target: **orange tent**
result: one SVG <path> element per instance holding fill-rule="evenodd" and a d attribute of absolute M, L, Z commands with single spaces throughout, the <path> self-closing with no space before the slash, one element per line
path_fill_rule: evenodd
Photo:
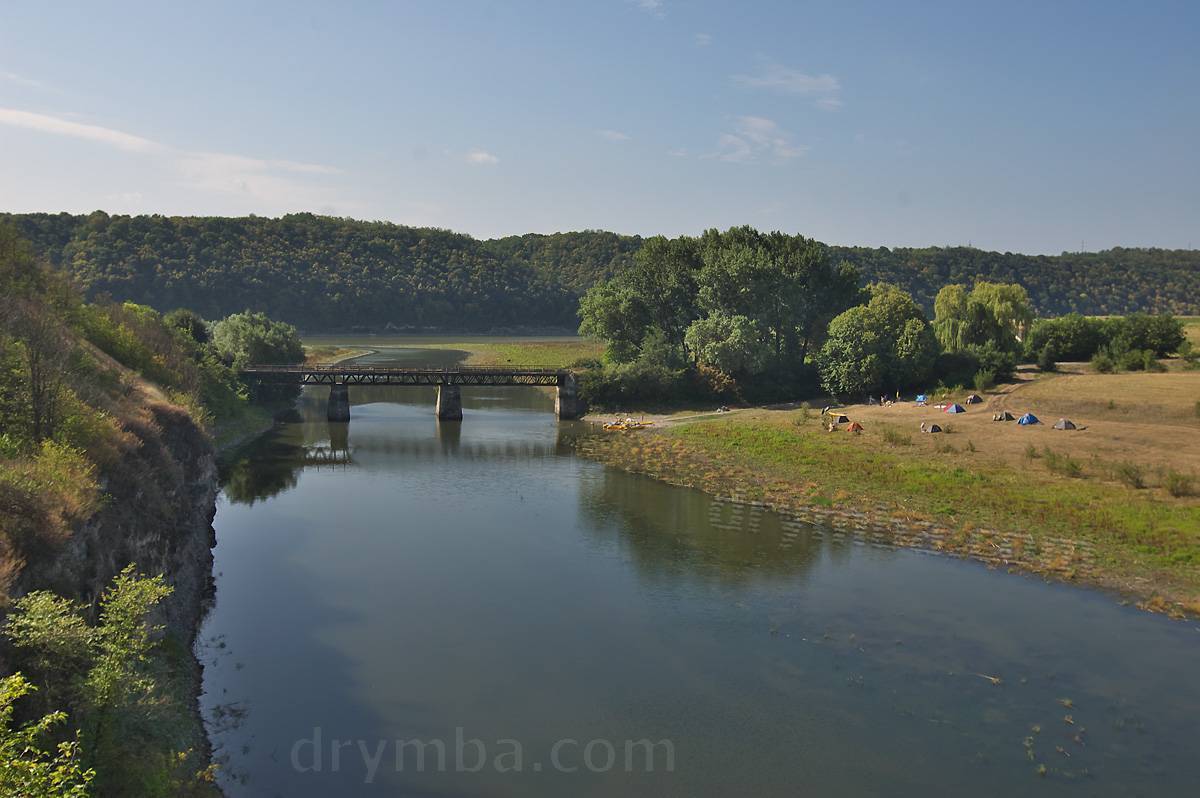
<path fill-rule="evenodd" d="M 861 432 L 865 429 L 860 423 L 856 422 L 852 422 L 847 429 L 851 432 L 855 432 L 856 433 Z"/>

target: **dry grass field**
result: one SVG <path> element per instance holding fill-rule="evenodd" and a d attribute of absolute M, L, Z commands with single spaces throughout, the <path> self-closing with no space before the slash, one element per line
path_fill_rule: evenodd
<path fill-rule="evenodd" d="M 987 562 L 1113 588 L 1151 608 L 1176 613 L 1200 612 L 1200 370 L 1101 375 L 1076 365 L 1051 376 L 1028 370 L 956 416 L 908 401 L 888 406 L 850 405 L 837 410 L 863 425 L 863 432 L 827 431 L 817 410 L 802 407 L 748 409 L 686 417 L 658 417 L 651 432 L 596 434 L 580 445 L 583 453 L 614 466 L 745 501 L 858 525 L 871 518 L 877 533 L 897 544 L 951 551 Z M 1044 424 L 1026 427 L 990 420 L 999 411 L 1036 414 Z M 1063 416 L 1081 428 L 1070 432 L 1051 428 Z M 941 424 L 944 434 L 921 434 L 921 422 Z M 966 391 L 951 398 L 965 404 Z"/>
<path fill-rule="evenodd" d="M 984 395 L 984 404 L 966 406 L 967 413 L 950 415 L 931 407 L 920 408 L 909 402 L 888 407 L 852 406 L 841 411 L 866 425 L 878 423 L 895 426 L 918 436 L 913 445 L 918 451 L 951 445 L 959 449 L 971 441 L 979 458 L 993 460 L 1017 467 L 1028 467 L 1027 447 L 1048 448 L 1076 459 L 1096 478 L 1105 479 L 1115 464 L 1133 462 L 1145 468 L 1147 482 L 1155 482 L 1157 471 L 1163 467 L 1200 474 L 1200 415 L 1196 414 L 1200 396 L 1200 371 L 1174 371 L 1167 373 L 1138 373 L 1110 374 L 1071 373 L 1032 377 Z M 1005 409 L 1016 416 L 1032 411 L 1044 424 L 1022 427 L 1012 422 L 991 422 L 992 414 Z M 949 433 L 945 435 L 919 435 L 920 422 L 941 424 Z M 1068 418 L 1081 428 L 1074 431 L 1053 430 L 1052 425 L 1060 418 Z M 966 395 L 954 397 L 961 403 Z"/>

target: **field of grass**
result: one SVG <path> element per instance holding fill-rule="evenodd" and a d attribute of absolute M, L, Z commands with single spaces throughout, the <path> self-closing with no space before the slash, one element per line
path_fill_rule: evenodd
<path fill-rule="evenodd" d="M 1115 588 L 1162 610 L 1200 612 L 1200 421 L 1194 403 L 1200 400 L 1200 372 L 1174 372 L 1166 374 L 1070 375 L 1044 378 L 1001 390 L 957 417 L 907 404 L 884 407 L 850 406 L 841 411 L 866 426 L 863 433 L 826 432 L 817 410 L 747 410 L 725 416 L 670 423 L 655 433 L 605 434 L 584 445 L 584 453 L 614 465 L 712 492 L 787 508 L 826 507 L 929 526 L 935 530 L 910 544 L 953 550 L 992 562 Z M 1034 428 L 990 421 L 993 411 L 1032 411 L 1049 423 Z M 1060 414 L 1069 414 L 1084 430 L 1067 433 L 1049 428 Z M 920 434 L 920 421 L 940 423 L 949 434 Z"/>
<path fill-rule="evenodd" d="M 440 341 L 412 345 L 424 348 L 461 350 L 469 353 L 467 365 L 485 365 L 508 364 L 551 367 L 558 368 L 567 366 L 581 359 L 598 358 L 603 354 L 604 344 L 600 341 L 582 338 L 542 339 L 531 338 L 466 338 L 460 341 Z"/>
<path fill-rule="evenodd" d="M 316 336 L 308 340 L 305 346 L 308 363 L 330 363 L 379 349 L 392 348 L 451 350 L 466 352 L 466 365 L 490 365 L 507 364 L 561 368 L 583 359 L 599 358 L 603 353 L 604 345 L 601 341 L 571 336 L 554 337 L 536 336 L 501 337 L 497 336 L 393 336 L 325 337 Z"/>

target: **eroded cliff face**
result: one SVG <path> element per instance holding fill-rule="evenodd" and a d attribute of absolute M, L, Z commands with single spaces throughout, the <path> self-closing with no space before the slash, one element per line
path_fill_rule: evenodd
<path fill-rule="evenodd" d="M 12 592 L 17 596 L 33 590 L 50 590 L 89 605 L 94 616 L 98 597 L 124 567 L 133 562 L 142 575 L 162 574 L 175 591 L 162 605 L 159 621 L 179 641 L 190 648 L 212 589 L 213 518 L 218 485 L 215 452 L 209 439 L 183 409 L 166 403 L 148 404 L 145 420 L 126 425 L 139 443 L 100 475 L 105 501 L 101 509 L 77 528 L 59 552 L 25 568 Z"/>

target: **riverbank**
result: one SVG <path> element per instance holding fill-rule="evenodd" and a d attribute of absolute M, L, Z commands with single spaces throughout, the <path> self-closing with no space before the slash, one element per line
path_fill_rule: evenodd
<path fill-rule="evenodd" d="M 1200 460 L 1200 421 L 1192 404 L 1200 393 L 1200 372 L 1173 372 L 1169 374 L 1063 375 L 1026 380 L 988 395 L 985 402 L 956 417 L 908 403 L 886 407 L 850 406 L 838 410 L 864 425 L 862 433 L 826 432 L 818 411 L 749 409 L 728 414 L 663 419 L 649 432 L 593 435 L 580 443 L 580 453 L 609 465 L 837 526 L 879 542 L 946 552 L 1005 567 L 1111 589 L 1144 607 L 1178 616 L 1200 613 L 1200 500 L 1194 495 Z M 992 414 L 1002 410 L 1040 414 L 1047 423 L 1032 428 L 990 421 Z M 1068 412 L 1082 430 L 1057 431 L 1050 425 Z M 949 434 L 921 435 L 920 422 L 941 424 Z"/>

